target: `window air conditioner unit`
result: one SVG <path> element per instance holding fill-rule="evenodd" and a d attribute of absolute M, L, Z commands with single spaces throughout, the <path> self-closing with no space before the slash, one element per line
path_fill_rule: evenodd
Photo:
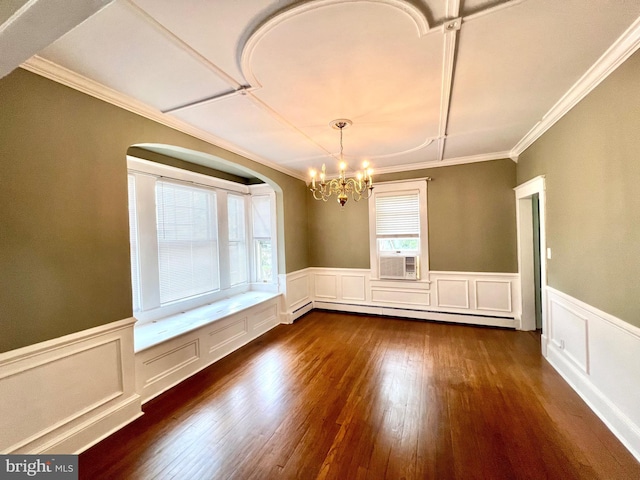
<path fill-rule="evenodd" d="M 379 279 L 394 279 L 415 280 L 419 279 L 419 257 L 417 256 L 389 255 L 379 255 Z"/>

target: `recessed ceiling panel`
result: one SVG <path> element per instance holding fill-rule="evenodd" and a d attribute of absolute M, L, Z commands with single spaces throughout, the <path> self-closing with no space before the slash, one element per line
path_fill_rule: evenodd
<path fill-rule="evenodd" d="M 640 13 L 640 2 L 621 2 L 614 0 L 587 2 L 580 0 L 541 0 L 535 1 L 513 2 L 513 6 L 496 10 L 463 22 L 460 35 L 448 129 L 448 136 L 468 135 L 472 132 L 505 131 L 502 142 L 495 139 L 493 143 L 499 151 L 511 149 L 514 145 L 512 127 L 520 128 L 517 140 L 523 137 L 626 29 Z M 487 143 L 478 135 L 477 153 L 481 153 Z"/>
<path fill-rule="evenodd" d="M 82 75 L 162 110 L 178 106 L 231 90 L 230 86 L 205 65 L 171 40 L 157 28 L 148 22 L 132 7 L 125 3 L 116 2 L 101 11 L 42 51 L 41 56 Z"/>
<path fill-rule="evenodd" d="M 443 38 L 440 33 L 425 34 L 428 27 L 424 18 L 421 24 L 404 10 L 384 2 L 363 1 L 359 2 L 312 2 L 287 13 L 280 19 L 258 30 L 243 53 L 245 76 L 260 87 L 253 94 L 327 150 L 336 151 L 338 135 L 326 126 L 335 118 L 349 118 L 355 125 L 344 134 L 348 139 L 348 150 L 351 155 L 375 157 L 406 153 L 422 147 L 437 134 L 441 91 Z"/>
<path fill-rule="evenodd" d="M 276 163 L 281 163 L 299 158 L 320 157 L 327 153 L 315 146 L 294 130 L 274 118 L 269 112 L 246 96 L 237 95 L 226 99 L 197 106 L 178 111 L 171 114 L 201 129 L 236 145 L 247 151 L 256 153 L 261 157 Z"/>
<path fill-rule="evenodd" d="M 141 7 L 155 19 L 228 74 L 241 84 L 246 83 L 241 71 L 239 59 L 240 47 L 248 34 L 249 29 L 254 28 L 277 9 L 281 9 L 288 3 L 294 3 L 295 0 L 284 1 L 272 0 L 218 0 L 214 1 L 192 0 L 136 0 L 135 3 Z"/>
<path fill-rule="evenodd" d="M 349 118 L 354 124 L 343 132 L 344 155 L 354 171 L 364 158 L 382 170 L 464 157 L 488 155 L 511 150 L 542 118 L 640 15 L 640 0 L 241 0 L 116 0 L 41 52 L 45 59 L 172 115 L 220 139 L 235 151 L 302 172 L 326 162 L 328 173 L 334 173 L 339 152 L 339 132 L 328 125 L 333 119 Z M 1 20 L 25 0 L 9 0 L 8 7 L 0 8 Z M 463 17 L 461 22 L 442 25 L 450 17 Z M 244 97 L 237 90 L 247 87 Z"/>

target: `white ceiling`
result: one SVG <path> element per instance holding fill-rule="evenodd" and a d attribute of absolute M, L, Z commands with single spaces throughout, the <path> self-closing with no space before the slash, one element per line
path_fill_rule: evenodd
<path fill-rule="evenodd" d="M 354 124 L 344 132 L 344 156 L 354 171 L 365 158 L 379 171 L 414 168 L 471 159 L 504 158 L 640 15 L 640 0 L 318 0 L 302 2 L 287 0 L 116 0 L 39 52 L 40 57 L 163 112 L 172 121 L 184 122 L 251 158 L 305 176 L 308 169 L 326 163 L 329 172 L 336 171 L 339 136 L 328 124 L 336 118 L 349 118 Z M 25 1 L 10 0 L 18 6 Z"/>

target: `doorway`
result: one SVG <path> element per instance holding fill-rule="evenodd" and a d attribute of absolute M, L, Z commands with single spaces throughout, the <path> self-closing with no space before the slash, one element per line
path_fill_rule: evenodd
<path fill-rule="evenodd" d="M 539 176 L 515 188 L 516 200 L 518 257 L 518 268 L 520 276 L 520 330 L 541 330 L 542 348 L 543 354 L 546 354 L 547 327 L 546 322 L 546 246 L 545 223 L 545 181 L 543 176 Z"/>
<path fill-rule="evenodd" d="M 541 260 L 540 237 L 539 197 L 539 193 L 534 193 L 531 198 L 532 205 L 533 247 L 534 289 L 535 313 L 535 322 L 536 330 L 542 330 L 542 303 L 541 292 L 542 288 L 541 281 Z"/>

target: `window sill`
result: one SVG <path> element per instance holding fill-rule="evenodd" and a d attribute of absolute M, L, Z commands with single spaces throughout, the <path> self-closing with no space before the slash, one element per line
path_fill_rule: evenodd
<path fill-rule="evenodd" d="M 278 297 L 279 293 L 259 291 L 248 291 L 204 306 L 176 314 L 167 316 L 159 319 L 136 324 L 134 328 L 134 351 L 137 353 L 174 338 L 225 318 L 259 304 Z"/>

